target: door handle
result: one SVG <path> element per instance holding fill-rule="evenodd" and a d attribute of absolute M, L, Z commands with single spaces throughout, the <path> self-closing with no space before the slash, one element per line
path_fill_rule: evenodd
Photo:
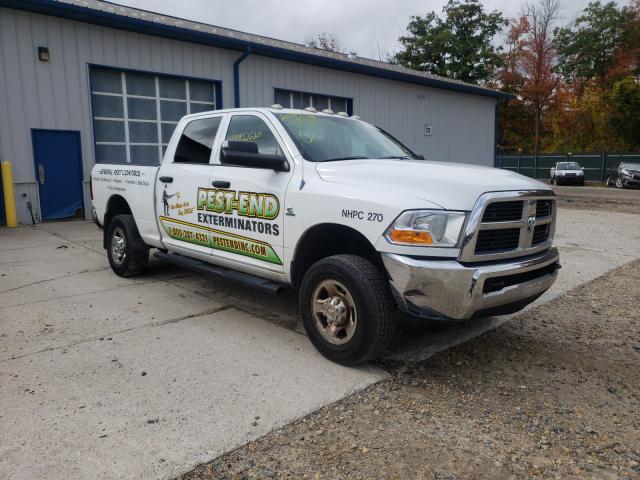
<path fill-rule="evenodd" d="M 167 176 L 161 176 L 160 178 L 159 176 L 159 181 L 165 183 L 172 183 L 173 181 L 173 177 Z"/>
<path fill-rule="evenodd" d="M 218 181 L 212 181 L 212 186 L 216 187 L 217 188 L 229 188 L 231 185 L 229 181 L 216 180 Z"/>
<path fill-rule="evenodd" d="M 45 182 L 45 175 L 44 166 L 41 162 L 39 165 L 38 163 L 38 176 L 40 184 L 44 184 Z"/>

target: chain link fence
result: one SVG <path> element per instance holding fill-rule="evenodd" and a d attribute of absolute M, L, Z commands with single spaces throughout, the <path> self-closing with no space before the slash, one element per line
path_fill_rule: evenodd
<path fill-rule="evenodd" d="M 640 154 L 621 154 L 613 153 L 591 154 L 565 154 L 557 153 L 533 155 L 529 154 L 503 154 L 499 153 L 497 157 L 498 167 L 516 172 L 537 179 L 550 179 L 550 170 L 556 162 L 565 161 L 574 161 L 579 163 L 584 169 L 586 181 L 604 182 L 610 169 L 615 167 L 622 161 L 640 163 Z"/>

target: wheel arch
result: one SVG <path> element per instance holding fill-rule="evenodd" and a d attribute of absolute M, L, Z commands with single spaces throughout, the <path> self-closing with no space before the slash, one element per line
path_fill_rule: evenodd
<path fill-rule="evenodd" d="M 103 221 L 103 248 L 107 249 L 107 242 L 110 222 L 115 216 L 125 214 L 131 215 L 132 211 L 127 201 L 123 196 L 117 194 L 111 196 L 108 201 Z"/>
<path fill-rule="evenodd" d="M 342 224 L 334 223 L 321 223 L 309 227 L 301 236 L 296 246 L 290 268 L 292 284 L 297 288 L 300 284 L 304 275 L 311 265 L 320 259 L 339 254 L 353 254 L 364 258 L 368 260 L 384 273 L 384 269 L 381 257 L 379 253 L 365 235 L 353 228 Z"/>

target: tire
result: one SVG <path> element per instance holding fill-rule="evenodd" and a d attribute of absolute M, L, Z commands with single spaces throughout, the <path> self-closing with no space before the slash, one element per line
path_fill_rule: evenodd
<path fill-rule="evenodd" d="M 557 186 L 560 184 L 557 177 L 554 177 L 553 182 L 554 185 Z"/>
<path fill-rule="evenodd" d="M 612 185 L 612 184 L 610 180 L 610 176 L 607 176 L 607 177 L 605 181 L 607 187 L 611 187 Z"/>
<path fill-rule="evenodd" d="M 110 265 L 113 271 L 118 275 L 124 277 L 128 277 L 136 275 L 142 272 L 145 268 L 148 262 L 149 252 L 149 247 L 145 244 L 140 235 L 132 215 L 116 215 L 108 225 L 107 238 L 107 252 Z"/>
<path fill-rule="evenodd" d="M 305 329 L 312 343 L 321 354 L 331 361 L 344 365 L 356 365 L 373 359 L 381 355 L 390 345 L 395 331 L 397 310 L 386 278 L 371 262 L 355 255 L 337 255 L 320 260 L 312 265 L 303 278 L 299 296 L 299 309 Z"/>
<path fill-rule="evenodd" d="M 621 178 L 618 176 L 616 179 L 615 184 L 616 188 L 623 189 L 624 187 L 624 185 Z"/>

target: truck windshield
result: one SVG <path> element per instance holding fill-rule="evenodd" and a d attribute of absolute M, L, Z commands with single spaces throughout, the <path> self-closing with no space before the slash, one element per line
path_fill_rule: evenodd
<path fill-rule="evenodd" d="M 417 155 L 386 132 L 376 127 L 356 119 L 301 113 L 280 113 L 275 115 L 291 136 L 304 158 L 310 161 L 319 162 L 359 159 L 387 159 L 391 158 L 406 159 L 418 159 Z"/>

